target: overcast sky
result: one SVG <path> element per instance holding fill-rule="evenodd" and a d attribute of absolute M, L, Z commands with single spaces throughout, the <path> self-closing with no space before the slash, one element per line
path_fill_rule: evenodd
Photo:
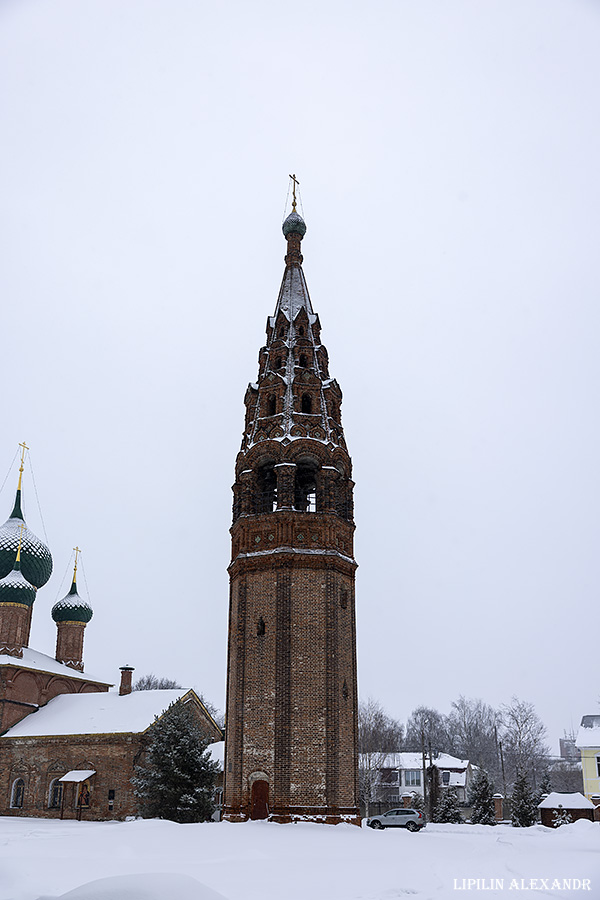
<path fill-rule="evenodd" d="M 497 705 L 514 695 L 535 702 L 556 753 L 558 736 L 598 709 L 599 459 L 598 247 L 600 243 L 600 3 L 590 0 L 373 0 L 367 2 L 205 2 L 190 0 L 0 0 L 0 217 L 4 426 L 0 432 L 0 484 L 20 442 L 27 440 L 56 573 L 36 599 L 31 645 L 53 655 L 56 635 L 49 609 L 69 588 L 71 548 L 79 544 L 94 615 L 85 638 L 86 669 L 115 682 L 124 663 L 195 686 L 219 707 L 224 706 L 230 545 L 231 487 L 244 418 L 243 395 L 255 375 L 266 319 L 275 306 L 286 250 L 281 228 L 290 172 L 299 177 L 308 232 L 303 243 L 304 269 L 334 375 L 344 391 L 343 421 L 355 475 L 359 689 L 403 721 L 419 703 L 447 712 L 461 693 Z M 28 466 L 24 488 L 27 524 L 44 537 Z M 17 474 L 16 462 L 0 497 L 0 520 L 9 516 Z"/>

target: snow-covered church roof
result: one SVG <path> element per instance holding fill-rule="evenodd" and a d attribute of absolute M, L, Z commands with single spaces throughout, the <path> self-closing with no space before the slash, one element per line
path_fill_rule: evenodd
<path fill-rule="evenodd" d="M 121 696 L 117 691 L 97 693 L 75 694 L 62 694 L 50 700 L 47 704 L 12 727 L 0 739 L 4 740 L 13 738 L 70 735 L 141 733 L 153 724 L 155 717 L 164 713 L 170 704 L 187 696 L 198 699 L 192 689 L 137 691 Z"/>
<path fill-rule="evenodd" d="M 109 686 L 113 684 L 104 678 L 96 677 L 86 672 L 80 672 L 59 662 L 55 659 L 43 653 L 28 647 L 24 647 L 22 659 L 6 654 L 0 654 L 0 666 L 11 666 L 56 675 L 61 675 L 70 679 L 93 682 Z"/>

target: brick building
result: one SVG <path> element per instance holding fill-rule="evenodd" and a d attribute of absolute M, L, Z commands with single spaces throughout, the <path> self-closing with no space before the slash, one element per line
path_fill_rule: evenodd
<path fill-rule="evenodd" d="M 337 382 L 330 377 L 327 350 L 321 342 L 321 324 L 312 307 L 302 268 L 301 242 L 307 227 L 294 208 L 282 226 L 287 245 L 283 279 L 274 315 L 267 319 L 267 343 L 260 351 L 258 381 L 248 386 L 245 397 L 246 416 L 241 449 L 235 464 L 230 592 L 224 803 L 224 817 L 232 821 L 270 817 L 278 821 L 309 819 L 334 823 L 342 821 L 358 822 L 357 793 L 357 696 L 353 535 L 354 531 L 352 465 L 346 447 L 340 413 L 342 394 Z"/>
<path fill-rule="evenodd" d="M 124 666 L 121 692 L 77 694 L 62 694 L 14 726 L 0 738 L 0 796 L 4 808 L 0 807 L 0 814 L 58 818 L 121 819 L 138 813 L 131 780 L 136 763 L 141 762 L 155 722 L 173 702 L 181 702 L 192 708 L 207 734 L 215 741 L 221 740 L 221 731 L 193 690 L 173 690 L 131 691 L 131 669 Z"/>
<path fill-rule="evenodd" d="M 72 584 L 68 594 L 54 605 L 51 612 L 58 629 L 55 658 L 28 647 L 33 608 L 38 589 L 46 584 L 53 570 L 50 550 L 27 528 L 22 511 L 22 484 L 24 447 L 14 508 L 7 522 L 0 529 L 0 815 L 111 819 L 136 814 L 137 808 L 130 780 L 152 734 L 153 723 L 173 701 L 189 704 L 213 741 L 221 741 L 221 731 L 193 690 L 131 692 L 132 667 L 122 667 L 120 692 L 108 691 L 112 684 L 85 673 L 83 659 L 84 630 L 92 617 L 92 609 L 77 591 L 77 552 Z"/>

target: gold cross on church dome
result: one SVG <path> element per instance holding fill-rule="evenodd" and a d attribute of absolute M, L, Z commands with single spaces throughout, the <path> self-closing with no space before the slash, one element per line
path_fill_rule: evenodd
<path fill-rule="evenodd" d="M 296 213 L 296 207 L 297 203 L 296 198 L 296 185 L 299 185 L 299 182 L 294 174 L 288 176 L 292 179 L 293 183 L 293 196 L 292 211 Z"/>

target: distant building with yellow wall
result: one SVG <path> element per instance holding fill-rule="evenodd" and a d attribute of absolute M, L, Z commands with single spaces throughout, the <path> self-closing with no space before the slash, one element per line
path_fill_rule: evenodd
<path fill-rule="evenodd" d="M 594 795 L 600 795 L 600 715 L 585 715 L 582 719 L 575 744 L 580 750 L 582 764 L 585 796 L 589 799 Z"/>

